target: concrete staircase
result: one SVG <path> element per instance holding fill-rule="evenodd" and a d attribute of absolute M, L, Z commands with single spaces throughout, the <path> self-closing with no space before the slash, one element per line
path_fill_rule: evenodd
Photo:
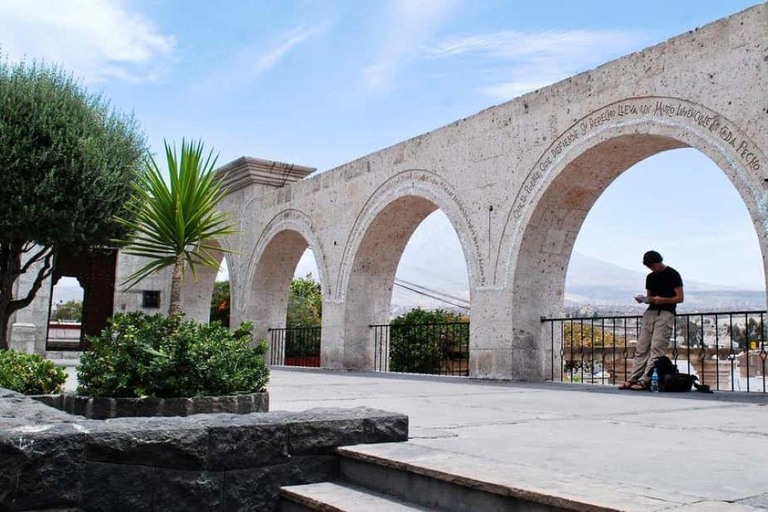
<path fill-rule="evenodd" d="M 390 443 L 339 448 L 337 452 L 340 458 L 338 481 L 285 487 L 280 490 L 282 512 L 317 511 L 329 512 L 346 511 L 352 512 L 405 511 L 486 511 L 491 512 L 524 511 L 528 512 L 577 511 L 653 510 L 661 503 L 651 497 L 639 497 L 619 490 L 611 491 L 601 488 L 596 502 L 594 489 L 580 487 L 583 482 L 559 482 L 550 475 L 531 474 L 529 469 L 407 443 Z M 578 493 L 573 493 L 574 483 Z"/>

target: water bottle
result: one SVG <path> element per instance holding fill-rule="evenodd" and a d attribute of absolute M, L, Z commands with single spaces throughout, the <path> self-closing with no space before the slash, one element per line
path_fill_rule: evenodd
<path fill-rule="evenodd" d="M 656 393 L 654 392 L 659 392 L 659 378 L 658 373 L 656 368 L 654 366 L 653 372 L 651 378 L 650 391 Z"/>

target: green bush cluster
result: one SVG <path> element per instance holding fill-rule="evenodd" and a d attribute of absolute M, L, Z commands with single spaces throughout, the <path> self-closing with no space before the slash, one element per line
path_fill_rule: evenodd
<path fill-rule="evenodd" d="M 44 359 L 38 355 L 32 354 L 24 354 L 10 350 L 0 350 L 0 387 L 26 394 L 42 394 L 59 393 L 66 380 L 67 374 L 63 368 L 55 366 L 52 361 Z"/>
<path fill-rule="evenodd" d="M 467 357 L 468 352 L 468 341 L 469 329 L 461 326 L 445 324 L 466 323 L 468 319 L 460 315 L 443 310 L 425 310 L 418 307 L 393 319 L 390 325 L 389 370 L 395 372 L 434 374 L 443 373 L 450 360 Z"/>
<path fill-rule="evenodd" d="M 263 358 L 268 346 L 263 342 L 253 344 L 251 324 L 243 324 L 233 332 L 219 323 L 203 324 L 185 320 L 179 315 L 165 317 L 161 315 L 150 316 L 142 313 L 117 314 L 99 336 L 89 338 L 89 351 L 82 356 L 78 370 L 79 394 L 91 396 L 132 397 L 185 397 L 242 394 L 264 390 L 269 378 L 269 372 Z"/>

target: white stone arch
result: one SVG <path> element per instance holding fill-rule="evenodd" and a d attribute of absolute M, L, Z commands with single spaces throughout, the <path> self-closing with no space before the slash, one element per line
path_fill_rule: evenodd
<path fill-rule="evenodd" d="M 346 242 L 338 275 L 335 298 L 344 302 L 350 275 L 350 270 L 361 243 L 371 225 L 383 210 L 393 202 L 404 197 L 411 196 L 423 198 L 435 205 L 435 210 L 439 209 L 443 211 L 451 223 L 459 239 L 468 268 L 470 290 L 485 283 L 486 277 L 485 265 L 479 245 L 477 231 L 471 220 L 467 206 L 462 201 L 458 192 L 451 184 L 434 172 L 418 169 L 401 171 L 390 178 L 378 187 L 370 196 L 358 214 Z"/>
<path fill-rule="evenodd" d="M 318 270 L 318 278 L 324 298 L 329 289 L 326 255 L 321 242 L 308 215 L 298 209 L 286 209 L 274 216 L 263 229 L 251 252 L 245 271 L 245 279 L 238 283 L 238 296 L 243 298 L 239 302 L 243 307 L 237 311 L 238 319 L 254 322 L 256 338 L 266 337 L 268 328 L 281 327 L 285 324 L 288 292 L 298 260 L 308 247 L 313 251 Z"/>
<path fill-rule="evenodd" d="M 359 213 L 345 245 L 336 288 L 339 302 L 344 302 L 344 367 L 369 370 L 373 363 L 373 346 L 369 325 L 388 322 L 394 277 L 404 249 L 418 225 L 430 214 L 439 209 L 445 213 L 458 236 L 467 265 L 470 292 L 486 279 L 478 242 L 478 237 L 467 210 L 458 193 L 449 183 L 433 172 L 422 170 L 407 170 L 393 176 L 374 191 Z"/>
<path fill-rule="evenodd" d="M 566 273 L 575 240 L 588 211 L 613 180 L 637 162 L 663 151 L 684 147 L 697 149 L 714 161 L 733 183 L 746 205 L 757 231 L 764 262 L 764 268 L 768 268 L 768 197 L 763 179 L 768 161 L 763 153 L 751 139 L 731 121 L 703 106 L 678 98 L 644 97 L 625 100 L 610 104 L 581 119 L 554 141 L 527 175 L 510 210 L 499 250 L 495 279 L 501 288 L 511 292 L 512 310 L 512 348 L 528 352 L 529 367 L 524 370 L 521 378 L 540 378 L 551 355 L 541 340 L 540 317 L 558 315 L 561 310 Z"/>

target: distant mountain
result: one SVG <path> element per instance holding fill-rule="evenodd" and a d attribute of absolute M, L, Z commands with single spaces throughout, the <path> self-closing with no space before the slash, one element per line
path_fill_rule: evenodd
<path fill-rule="evenodd" d="M 571 260 L 566 281 L 565 298 L 566 306 L 590 305 L 595 306 L 615 306 L 626 307 L 634 305 L 632 297 L 644 291 L 646 273 L 626 269 L 601 260 L 589 257 L 575 252 Z M 680 311 L 764 309 L 766 305 L 766 296 L 764 291 L 746 290 L 690 280 L 684 278 L 685 302 L 680 307 Z"/>
<path fill-rule="evenodd" d="M 631 297 L 643 292 L 646 273 L 627 269 L 574 252 L 571 260 L 566 281 L 565 298 L 565 307 L 578 308 L 587 305 L 597 307 L 635 308 L 640 311 L 644 308 L 635 304 Z M 462 253 L 451 247 L 420 248 L 409 262 L 398 269 L 398 278 L 469 301 L 466 269 Z M 680 307 L 681 311 L 747 310 L 764 309 L 766 305 L 766 296 L 764 291 L 746 290 L 684 279 L 686 296 L 685 303 Z M 451 310 L 460 310 L 447 303 L 395 286 L 392 299 L 392 313 L 399 314 L 418 306 L 430 309 L 441 308 Z M 82 300 L 82 290 L 74 279 L 63 278 L 54 290 L 54 302 L 73 300 Z M 315 271 L 314 265 L 305 267 L 300 265 L 303 274 Z"/>

